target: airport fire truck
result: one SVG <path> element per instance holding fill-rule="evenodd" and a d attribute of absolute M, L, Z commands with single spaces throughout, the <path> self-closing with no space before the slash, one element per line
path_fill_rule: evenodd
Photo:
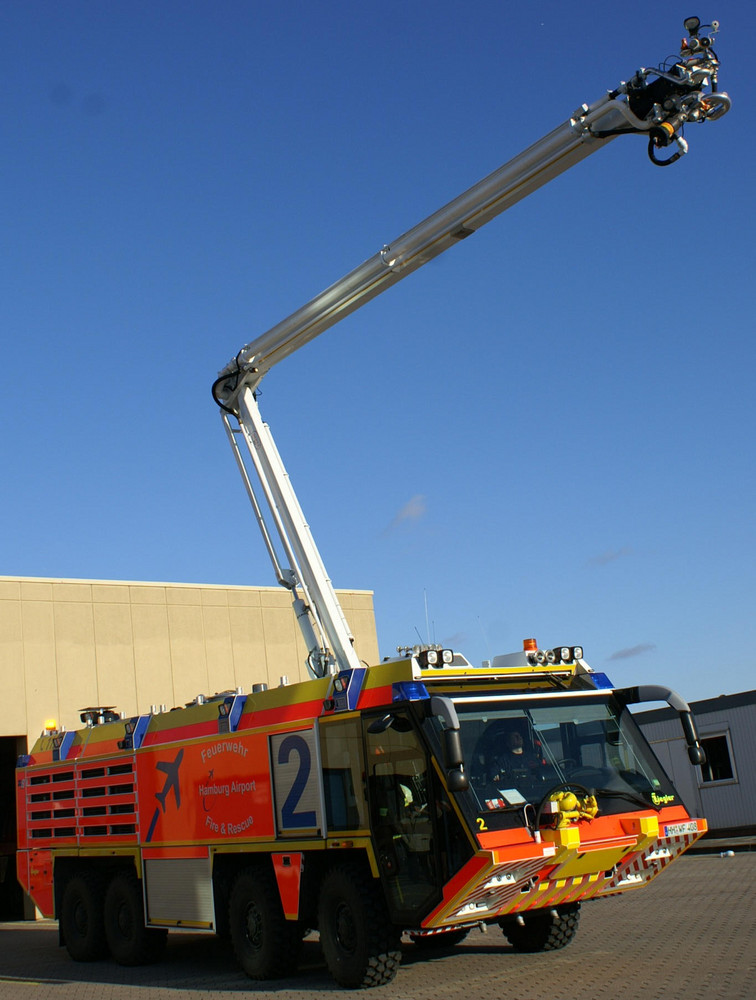
<path fill-rule="evenodd" d="M 109 707 L 82 710 L 83 729 L 47 732 L 17 764 L 18 876 L 42 914 L 58 917 L 61 941 L 74 959 L 88 961 L 108 954 L 126 966 L 157 959 L 170 929 L 228 935 L 244 972 L 256 980 L 292 973 L 306 933 L 317 930 L 327 968 L 345 988 L 390 982 L 405 947 L 452 946 L 475 927 L 494 928 L 519 952 L 561 949 L 576 933 L 581 903 L 643 887 L 706 831 L 705 820 L 691 816 L 633 720 L 629 705 L 663 699 L 678 711 L 692 764 L 704 761 L 689 707 L 677 693 L 660 686 L 619 688 L 589 667 L 579 646 L 542 647 L 529 638 L 520 650 L 474 666 L 459 651 L 429 646 L 407 648 L 373 666 L 363 664 L 270 432 L 258 413 L 258 383 L 274 364 L 382 291 L 617 136 L 645 135 L 652 162 L 668 166 L 687 151 L 682 126 L 720 118 L 730 107 L 729 97 L 718 89 L 712 26 L 689 17 L 680 56 L 655 69 L 643 69 L 591 105 L 581 105 L 562 125 L 398 239 L 237 354 L 214 382 L 213 393 L 279 582 L 290 591 L 307 647 L 308 680 L 197 697 L 186 707 L 125 717 Z"/>

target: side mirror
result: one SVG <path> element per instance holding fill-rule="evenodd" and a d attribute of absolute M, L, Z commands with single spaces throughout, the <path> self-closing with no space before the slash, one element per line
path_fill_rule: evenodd
<path fill-rule="evenodd" d="M 680 695 L 668 688 L 654 685 L 642 685 L 635 687 L 619 690 L 615 693 L 627 704 L 636 704 L 648 701 L 666 701 L 678 714 L 685 739 L 690 762 L 696 767 L 706 763 L 706 754 L 700 743 L 690 707 Z"/>
<path fill-rule="evenodd" d="M 441 718 L 444 724 L 442 735 L 444 761 L 449 789 L 454 792 L 462 791 L 469 787 L 469 780 L 464 769 L 464 758 L 462 749 L 459 720 L 454 705 L 447 697 L 435 696 L 431 698 L 430 707 L 431 713 Z"/>
<path fill-rule="evenodd" d="M 452 768 L 447 771 L 447 782 L 450 791 L 455 792 L 465 791 L 469 786 L 469 779 L 462 765 L 456 768 Z"/>
<path fill-rule="evenodd" d="M 459 729 L 444 729 L 443 734 L 445 763 L 446 769 L 463 767 L 464 762 Z"/>

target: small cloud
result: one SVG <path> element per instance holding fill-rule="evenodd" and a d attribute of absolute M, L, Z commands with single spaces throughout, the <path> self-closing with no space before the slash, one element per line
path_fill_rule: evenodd
<path fill-rule="evenodd" d="M 424 495 L 415 495 L 399 510 L 386 530 L 387 533 L 394 530 L 401 524 L 408 521 L 416 521 L 422 518 L 425 514 L 427 510 L 426 499 Z"/>
<path fill-rule="evenodd" d="M 619 650 L 613 653 L 609 658 L 610 661 L 632 658 L 646 653 L 656 649 L 656 645 L 652 643 L 642 643 L 635 646 Z"/>
<path fill-rule="evenodd" d="M 84 114 L 90 116 L 99 116 L 108 110 L 108 102 L 101 93 L 94 92 L 84 95 L 79 104 Z M 49 97 L 52 104 L 59 108 L 63 108 L 73 104 L 75 94 L 70 86 L 62 81 L 52 87 L 49 93 Z"/>
<path fill-rule="evenodd" d="M 441 644 L 444 648 L 449 648 L 453 650 L 458 650 L 464 647 L 468 642 L 468 635 L 464 632 L 459 632 L 450 636 L 444 637 Z"/>
<path fill-rule="evenodd" d="M 599 567 L 604 566 L 614 561 L 632 554 L 632 548 L 626 546 L 619 549 L 613 550 L 609 550 L 599 555 L 593 557 L 588 560 L 587 565 Z"/>

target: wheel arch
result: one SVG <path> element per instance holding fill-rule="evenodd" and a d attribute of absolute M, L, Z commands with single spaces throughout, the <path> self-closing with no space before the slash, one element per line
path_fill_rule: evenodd
<path fill-rule="evenodd" d="M 233 881 L 240 872 L 252 865 L 259 865 L 276 879 L 280 894 L 281 889 L 273 859 L 273 855 L 290 855 L 302 858 L 302 869 L 299 884 L 297 916 L 287 918 L 312 927 L 316 927 L 318 898 L 323 878 L 330 869 L 348 862 L 358 864 L 372 878 L 376 878 L 376 869 L 366 848 L 343 848 L 302 850 L 300 846 L 288 850 L 286 844 L 277 844 L 276 848 L 263 851 L 235 852 L 216 852 L 213 857 L 212 876 L 213 896 L 218 936 L 228 937 L 228 904 Z"/>
<path fill-rule="evenodd" d="M 141 879 L 141 867 L 139 863 L 138 852 L 129 851 L 128 853 L 110 854 L 106 856 L 91 854 L 61 855 L 53 859 L 53 898 L 55 919 L 59 920 L 61 903 L 67 883 L 75 876 L 86 873 L 97 879 L 104 893 L 108 882 L 115 873 L 133 871 Z"/>

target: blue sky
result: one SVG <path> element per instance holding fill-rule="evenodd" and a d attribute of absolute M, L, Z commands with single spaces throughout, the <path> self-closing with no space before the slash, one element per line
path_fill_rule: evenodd
<path fill-rule="evenodd" d="M 692 11 L 688 4 L 637 2 L 631 12 L 604 4 L 457 2 L 110 2 L 16 0 L 2 5 L 3 60 L 1 434 L 4 477 L 0 574 L 257 585 L 274 582 L 208 387 L 235 352 L 379 249 L 633 72 L 677 51 L 685 15 L 719 18 L 720 85 L 734 98 L 730 115 L 686 132 L 691 153 L 670 169 L 653 168 L 640 138 L 618 139 L 282 363 L 263 381 L 262 405 L 336 587 L 374 589 L 381 653 L 425 637 L 457 647 L 474 661 L 516 649 L 531 634 L 544 646 L 583 643 L 588 661 L 620 683 L 668 683 L 691 700 L 753 688 L 754 626 L 753 47 L 756 14 L 743 0 Z"/>

